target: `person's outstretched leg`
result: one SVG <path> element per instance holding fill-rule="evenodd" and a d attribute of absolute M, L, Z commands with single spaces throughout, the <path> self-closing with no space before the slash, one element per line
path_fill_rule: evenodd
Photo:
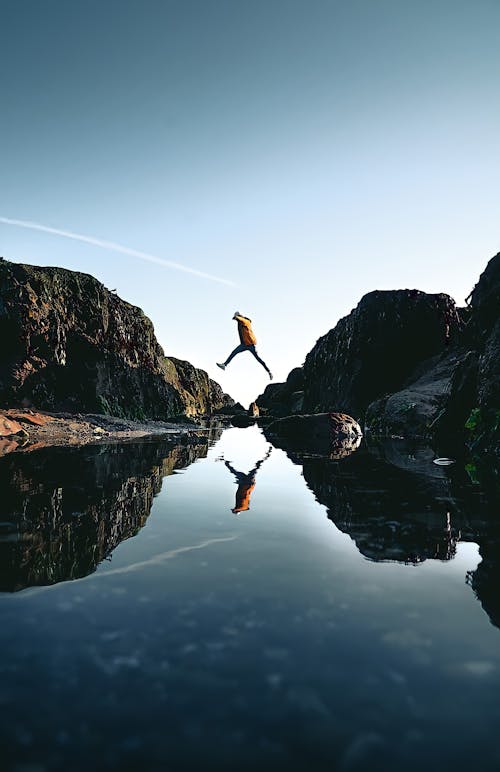
<path fill-rule="evenodd" d="M 250 347 L 250 349 L 249 349 L 254 356 L 257 360 L 264 368 L 267 372 L 270 378 L 271 381 L 273 378 L 272 374 L 265 362 L 260 358 L 257 352 L 255 345 Z"/>
<path fill-rule="evenodd" d="M 246 350 L 247 350 L 248 347 L 243 344 L 240 344 L 234 349 L 224 363 L 217 363 L 217 364 L 221 369 L 225 369 L 225 368 L 231 361 L 236 355 Z"/>

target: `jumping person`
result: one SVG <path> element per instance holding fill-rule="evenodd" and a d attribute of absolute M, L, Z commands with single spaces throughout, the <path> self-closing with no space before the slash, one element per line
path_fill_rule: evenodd
<path fill-rule="evenodd" d="M 235 311 L 232 319 L 237 321 L 240 340 L 240 344 L 234 349 L 224 363 L 217 363 L 217 366 L 224 371 L 226 367 L 236 355 L 245 351 L 250 351 L 267 372 L 271 381 L 273 378 L 272 374 L 265 362 L 259 356 L 256 349 L 256 337 L 251 327 L 251 320 L 241 315 L 239 311 Z"/>

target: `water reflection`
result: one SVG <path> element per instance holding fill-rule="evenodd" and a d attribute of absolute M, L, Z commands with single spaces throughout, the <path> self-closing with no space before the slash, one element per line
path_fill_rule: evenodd
<path fill-rule="evenodd" d="M 26 454 L 12 454 L 0 460 L 0 488 L 2 495 L 0 518 L 0 590 L 10 592 L 37 585 L 48 585 L 89 575 L 123 541 L 135 535 L 148 520 L 154 497 L 161 491 L 163 478 L 207 455 L 209 444 L 221 436 L 220 425 L 197 444 L 171 446 L 171 442 L 163 441 L 79 448 L 54 448 Z M 372 561 L 390 561 L 414 565 L 430 560 L 450 561 L 455 557 L 458 542 L 477 542 L 482 560 L 477 569 L 465 577 L 493 623 L 500 628 L 500 600 L 497 589 L 500 578 L 500 529 L 496 497 L 474 485 L 458 464 L 450 470 L 432 465 L 434 454 L 431 448 L 392 441 L 357 451 L 351 445 L 338 448 L 334 457 L 308 457 L 287 451 L 292 461 L 302 467 L 303 477 L 319 503 L 325 506 L 330 520 L 353 540 L 361 555 Z M 249 511 L 258 472 L 273 450 L 271 445 L 249 472 L 239 471 L 232 461 L 219 456 L 237 483 L 234 514 Z"/>
<path fill-rule="evenodd" d="M 236 493 L 235 507 L 231 510 L 234 514 L 238 514 L 242 512 L 250 510 L 250 498 L 256 484 L 256 476 L 258 471 L 262 465 L 269 457 L 272 451 L 272 446 L 270 445 L 267 452 L 262 459 L 257 462 L 252 470 L 247 473 L 240 472 L 233 467 L 229 461 L 221 457 L 227 468 L 234 476 L 238 487 Z"/>
<path fill-rule="evenodd" d="M 270 450 L 257 429 L 229 429 L 216 446 L 172 446 L 161 442 L 17 454 L 0 460 L 4 541 L 1 545 L 2 587 L 9 590 L 84 576 L 149 518 L 146 527 L 114 552 L 112 565 L 103 564 L 89 581 L 64 582 L 43 591 L 3 594 L 0 605 L 0 703 L 5 707 L 0 735 L 3 768 L 17 772 L 23 769 L 197 769 L 201 767 L 286 770 L 395 770 L 499 768 L 495 733 L 499 720 L 500 659 L 497 634 L 464 581 L 464 573 L 493 622 L 499 626 L 500 540 L 492 497 L 471 484 L 456 464 L 452 471 L 436 468 L 428 449 L 397 444 L 358 451 L 344 460 L 305 458 L 295 467 L 281 450 Z M 234 475 L 238 485 L 259 485 L 251 493 L 252 517 L 233 518 L 227 511 L 234 500 Z M 458 545 L 459 540 L 479 543 L 483 560 L 477 568 L 477 551 Z M 186 472 L 162 482 L 162 477 L 191 464 Z"/>
<path fill-rule="evenodd" d="M 0 520 L 0 591 L 13 591 L 36 585 L 45 585 L 82 577 L 92 573 L 100 562 L 109 557 L 118 544 L 136 534 L 145 523 L 150 513 L 154 497 L 161 491 L 163 478 L 207 455 L 208 442 L 174 446 L 166 441 L 153 443 L 105 445 L 82 448 L 51 448 L 27 454 L 14 454 L 0 460 L 0 489 L 2 493 Z"/>
<path fill-rule="evenodd" d="M 500 526 L 498 520 L 498 502 L 493 492 L 486 492 L 473 485 L 462 468 L 444 469 L 431 463 L 436 453 L 429 447 L 390 440 L 375 447 L 367 448 L 338 463 L 328 459 L 291 457 L 294 462 L 302 465 L 304 479 L 318 501 L 326 507 L 329 518 L 339 530 L 349 535 L 362 555 L 372 561 L 392 561 L 415 565 L 427 560 L 449 561 L 455 557 L 459 541 L 477 543 L 482 561 L 476 571 L 463 578 L 470 584 L 493 624 L 500 627 L 500 599 L 497 590 L 500 573 Z"/>

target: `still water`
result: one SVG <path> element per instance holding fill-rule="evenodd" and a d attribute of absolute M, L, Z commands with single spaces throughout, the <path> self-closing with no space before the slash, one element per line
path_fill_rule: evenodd
<path fill-rule="evenodd" d="M 500 591 L 500 529 L 493 499 L 457 467 L 436 468 L 428 451 L 393 445 L 370 452 L 364 447 L 343 460 L 294 458 L 269 445 L 259 428 L 217 431 L 211 445 L 173 447 L 164 441 L 13 454 L 0 459 L 0 687 L 2 768 L 14 772 L 99 769 L 148 770 L 242 769 L 333 770 L 500 769 Z"/>

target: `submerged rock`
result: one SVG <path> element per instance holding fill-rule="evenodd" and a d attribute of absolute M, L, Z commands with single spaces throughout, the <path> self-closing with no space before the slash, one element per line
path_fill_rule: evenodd
<path fill-rule="evenodd" d="M 0 261 L 0 402 L 4 406 L 34 406 L 44 410 L 101 413 L 136 419 L 166 419 L 179 415 L 206 414 L 233 402 L 206 373 L 181 360 L 166 358 L 155 336 L 153 325 L 141 309 L 122 300 L 90 275 L 57 268 L 43 268 Z"/>

